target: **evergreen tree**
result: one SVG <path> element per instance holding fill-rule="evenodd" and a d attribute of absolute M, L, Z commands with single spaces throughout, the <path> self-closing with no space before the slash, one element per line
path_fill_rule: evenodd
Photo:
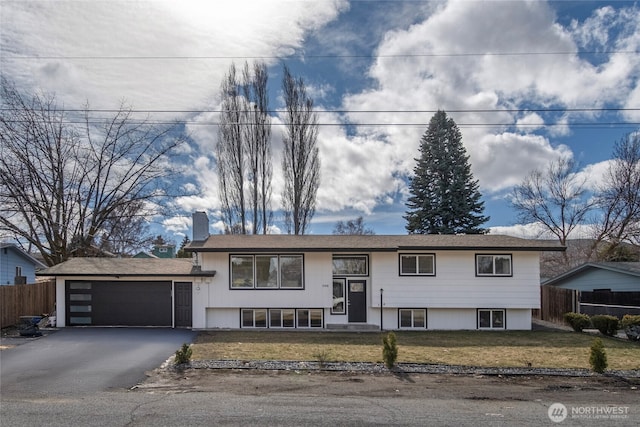
<path fill-rule="evenodd" d="M 458 233 L 479 234 L 487 231 L 480 226 L 490 219 L 483 216 L 484 204 L 481 200 L 481 195 L 478 189 L 478 181 L 473 179 L 468 156 L 462 142 L 462 135 L 454 121 L 443 111 L 438 111 L 431 119 L 427 130 L 421 139 L 420 156 L 414 169 L 414 175 L 410 180 L 410 196 L 406 204 L 408 211 L 404 218 L 407 220 L 406 228 L 410 234 L 454 234 Z"/>

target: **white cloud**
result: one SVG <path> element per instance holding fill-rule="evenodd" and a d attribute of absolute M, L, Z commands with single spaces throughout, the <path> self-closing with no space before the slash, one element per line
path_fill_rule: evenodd
<path fill-rule="evenodd" d="M 69 108 L 82 106 L 88 99 L 93 108 L 113 108 L 123 98 L 129 100 L 138 109 L 186 110 L 204 107 L 218 88 L 218 84 L 233 58 L 255 57 L 272 58 L 303 46 L 305 32 L 316 30 L 336 17 L 346 6 L 344 1 L 301 2 L 279 1 L 255 1 L 213 2 L 200 0 L 131 2 L 114 0 L 108 2 L 48 1 L 3 3 L 1 16 L 2 58 L 3 74 L 11 76 L 23 86 L 56 92 Z"/>
<path fill-rule="evenodd" d="M 314 32 L 330 52 L 351 54 L 348 44 L 357 45 L 358 53 L 375 44 L 374 55 L 363 81 L 372 85 L 361 91 L 342 94 L 341 109 L 381 111 L 385 113 L 350 113 L 343 117 L 322 114 L 322 123 L 352 122 L 356 127 L 321 126 L 318 142 L 322 164 L 322 182 L 318 196 L 318 208 L 326 214 L 348 210 L 367 214 L 407 193 L 402 179 L 413 172 L 420 139 L 432 114 L 418 111 L 447 110 L 460 126 L 473 169 L 484 193 L 504 192 L 532 170 L 542 168 L 559 156 L 571 155 L 570 148 L 551 139 L 571 135 L 572 121 L 597 121 L 598 113 L 560 112 L 550 116 L 535 109 L 615 106 L 637 108 L 640 103 L 640 57 L 635 53 L 640 46 L 640 14 L 637 8 L 601 7 L 588 18 L 562 27 L 549 3 L 538 1 L 498 1 L 405 2 L 369 19 L 365 40 L 357 30 L 328 36 L 322 40 L 324 24 L 333 23 L 349 6 L 346 1 L 252 1 L 216 2 L 200 0 L 131 2 L 123 0 L 88 2 L 64 1 L 3 2 L 0 39 L 2 72 L 27 90 L 38 88 L 56 92 L 67 108 L 80 108 L 88 101 L 92 108 L 116 108 L 124 98 L 137 109 L 188 110 L 217 109 L 219 83 L 232 62 L 260 56 L 273 66 L 277 57 L 305 49 L 305 37 Z M 214 112 L 171 114 L 190 120 L 186 127 L 193 145 L 183 147 L 180 158 L 190 158 L 187 188 L 195 194 L 177 199 L 174 206 L 185 211 L 204 210 L 211 212 L 213 228 L 220 231 L 214 152 L 218 114 Z M 272 134 L 274 159 L 273 206 L 277 209 L 283 184 L 279 171 L 283 128 L 274 116 Z M 319 107 L 340 94 L 329 76 L 314 81 L 303 76 Z M 586 165 L 590 176 L 602 176 L 602 164 Z M 364 59 L 341 58 L 343 68 L 356 61 L 360 70 Z M 617 50 L 591 57 L 579 53 L 580 48 L 599 52 Z M 512 53 L 565 52 L 561 55 L 512 55 Z M 624 111 L 623 119 L 638 120 L 640 112 Z M 353 27 L 353 22 L 340 22 L 338 28 Z M 376 33 L 375 25 L 390 31 Z M 373 123 L 390 124 L 383 126 L 364 125 Z"/>
<path fill-rule="evenodd" d="M 622 12 L 613 20 L 609 9 L 597 11 L 584 25 L 575 21 L 569 29 L 559 25 L 552 9 L 544 2 L 484 2 L 450 1 L 422 22 L 409 28 L 388 32 L 377 50 L 378 56 L 368 72 L 377 85 L 370 90 L 344 97 L 345 109 L 378 110 L 476 110 L 472 112 L 449 113 L 460 125 L 475 177 L 479 179 L 483 191 L 500 191 L 519 183 L 531 170 L 544 167 L 555 158 L 572 154 L 568 146 L 556 144 L 540 133 L 531 133 L 545 125 L 545 118 L 535 111 L 519 116 L 511 110 L 553 106 L 588 107 L 625 103 L 638 72 L 637 56 L 612 54 L 596 66 L 578 56 L 578 38 L 583 45 L 588 29 L 598 27 L 601 34 L 594 37 L 602 43 L 611 42 L 610 37 L 604 35 L 614 24 L 634 27 L 639 15 Z M 425 129 L 389 126 L 381 129 L 360 128 L 361 135 L 374 136 L 390 145 L 387 150 L 397 162 L 397 170 L 408 174 L 413 166 L 421 134 Z M 424 114 L 391 113 L 349 116 L 356 123 L 381 122 L 425 122 Z M 550 118 L 548 135 L 554 137 L 569 135 L 572 119 L 594 120 L 595 113 L 567 114 Z M 622 36 L 625 46 L 636 45 L 637 32 Z M 527 53 L 569 52 L 563 55 L 509 55 Z"/>

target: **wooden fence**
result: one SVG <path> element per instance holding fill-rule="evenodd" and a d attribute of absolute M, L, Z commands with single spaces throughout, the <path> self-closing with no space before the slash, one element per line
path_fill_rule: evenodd
<path fill-rule="evenodd" d="M 576 295 L 574 290 L 559 288 L 552 286 L 541 286 L 541 309 L 535 311 L 534 316 L 542 320 L 558 323 L 564 323 L 563 317 L 564 313 L 576 311 Z"/>
<path fill-rule="evenodd" d="M 0 328 L 4 328 L 10 326 L 18 324 L 20 316 L 31 315 L 40 315 L 46 313 L 50 313 L 55 310 L 56 295 L 55 284 L 55 280 L 45 281 L 34 284 L 7 285 L 0 286 Z"/>

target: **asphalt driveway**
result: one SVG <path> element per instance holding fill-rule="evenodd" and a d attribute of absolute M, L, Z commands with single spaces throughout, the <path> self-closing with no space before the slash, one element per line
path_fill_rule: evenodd
<path fill-rule="evenodd" d="M 171 356 L 184 342 L 191 343 L 197 333 L 188 330 L 157 328 L 65 328 L 41 338 L 27 342 L 21 345 L 0 351 L 0 397 L 35 397 L 69 395 L 75 395 L 113 389 L 130 388 L 143 380 L 146 372 L 159 366 Z"/>

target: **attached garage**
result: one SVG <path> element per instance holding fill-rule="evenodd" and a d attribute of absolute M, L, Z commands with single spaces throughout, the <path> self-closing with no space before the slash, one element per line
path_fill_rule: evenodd
<path fill-rule="evenodd" d="M 204 277 L 212 277 L 216 272 L 203 272 L 193 266 L 191 260 L 177 259 L 124 259 L 102 258 L 73 258 L 68 261 L 50 268 L 40 273 L 41 276 L 55 276 L 57 285 L 57 300 L 56 307 L 59 326 L 143 326 L 166 327 L 192 327 L 192 318 L 193 284 L 199 282 Z"/>

